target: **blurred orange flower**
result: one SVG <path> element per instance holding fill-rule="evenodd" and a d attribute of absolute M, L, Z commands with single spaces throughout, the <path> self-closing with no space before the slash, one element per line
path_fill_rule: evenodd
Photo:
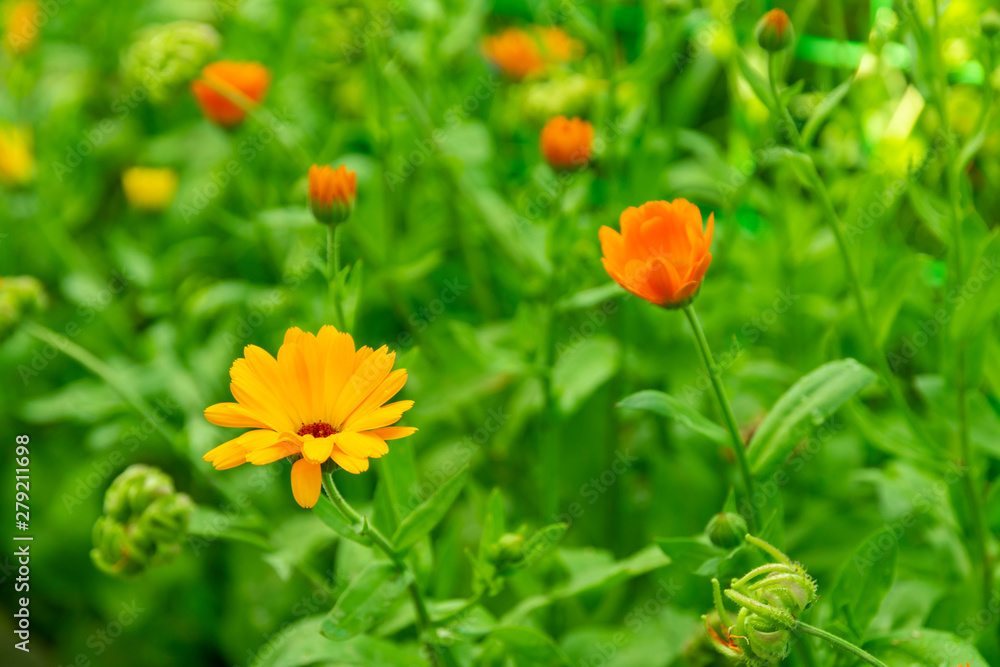
<path fill-rule="evenodd" d="M 320 222 L 326 224 L 338 224 L 348 218 L 353 208 L 356 198 L 356 173 L 342 165 L 336 169 L 326 165 L 322 166 L 312 165 L 309 171 L 309 204 L 315 218 Z"/>
<path fill-rule="evenodd" d="M 651 201 L 639 207 L 629 207 L 620 216 L 621 235 L 606 225 L 599 232 L 603 255 L 602 262 L 609 275 L 626 290 L 652 303 L 669 308 L 676 308 L 687 304 L 697 292 L 712 259 L 710 250 L 714 229 L 714 213 L 709 216 L 706 228 L 702 228 L 702 215 L 698 207 L 684 199 L 679 198 L 672 201 Z"/>
<path fill-rule="evenodd" d="M 37 41 L 39 33 L 39 20 L 40 12 L 39 3 L 34 0 L 25 0 L 14 3 L 6 13 L 5 20 L 6 29 L 4 35 L 4 43 L 13 54 L 22 54 L 30 50 Z"/>
<path fill-rule="evenodd" d="M 244 120 L 247 110 L 261 103 L 266 95 L 270 84 L 270 72 L 264 65 L 254 62 L 219 61 L 208 65 L 202 70 L 202 78 L 191 83 L 192 91 L 205 116 L 210 120 L 225 127 L 231 127 L 239 124 Z M 238 104 L 234 99 L 243 102 Z"/>
<path fill-rule="evenodd" d="M 496 35 L 486 37 L 483 41 L 483 52 L 504 74 L 516 80 L 520 80 L 544 71 L 548 65 L 568 62 L 578 57 L 582 50 L 581 43 L 573 39 L 561 29 L 554 27 L 533 26 L 528 30 L 509 28 Z"/>
<path fill-rule="evenodd" d="M 571 169 L 586 166 L 590 159 L 594 134 L 593 126 L 587 121 L 577 118 L 568 119 L 564 116 L 558 116 L 549 120 L 543 128 L 540 135 L 540 148 L 547 162 L 556 169 Z"/>
<path fill-rule="evenodd" d="M 386 441 L 410 436 L 416 428 L 391 426 L 414 404 L 411 400 L 384 404 L 402 389 L 408 377 L 405 369 L 392 370 L 396 355 L 384 346 L 376 350 L 366 346 L 356 350 L 352 336 L 325 325 L 316 336 L 295 327 L 288 330 L 276 359 L 260 347 L 249 345 L 231 367 L 231 390 L 237 402 L 214 404 L 205 410 L 206 419 L 215 425 L 253 429 L 211 450 L 203 457 L 221 471 L 248 462 L 259 466 L 292 456 L 291 484 L 295 501 L 304 508 L 314 507 L 320 495 L 322 467 L 333 464 L 355 475 L 368 469 L 370 458 L 378 458 L 389 452 Z"/>

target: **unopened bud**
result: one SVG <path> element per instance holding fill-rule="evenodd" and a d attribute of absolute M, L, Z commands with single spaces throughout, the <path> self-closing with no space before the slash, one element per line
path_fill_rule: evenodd
<path fill-rule="evenodd" d="M 794 40 L 794 30 L 786 11 L 779 9 L 772 9 L 761 18 L 756 27 L 755 34 L 759 45 L 768 52 L 780 52 L 792 44 Z"/>
<path fill-rule="evenodd" d="M 500 537 L 498 541 L 491 546 L 487 559 L 496 569 L 499 574 L 509 573 L 519 568 L 524 562 L 524 538 L 521 534 L 507 533 Z"/>
<path fill-rule="evenodd" d="M 747 524 L 744 518 L 738 514 L 723 512 L 713 516 L 708 523 L 706 529 L 706 535 L 713 544 L 722 548 L 731 549 L 739 545 L 744 541 L 744 537 L 747 533 Z"/>

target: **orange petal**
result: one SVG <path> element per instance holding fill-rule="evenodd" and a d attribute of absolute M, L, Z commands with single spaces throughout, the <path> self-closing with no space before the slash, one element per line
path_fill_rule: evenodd
<path fill-rule="evenodd" d="M 413 405 L 413 400 L 404 400 L 386 405 L 365 415 L 353 418 L 344 424 L 344 429 L 355 432 L 368 431 L 391 425 L 400 419 L 403 412 L 410 409 Z"/>
<path fill-rule="evenodd" d="M 265 465 L 274 462 L 291 455 L 299 453 L 301 449 L 298 445 L 285 441 L 246 453 L 246 460 L 255 465 Z"/>
<path fill-rule="evenodd" d="M 366 432 L 372 435 L 380 438 L 386 441 L 400 439 L 411 435 L 417 431 L 418 429 L 414 427 L 384 427 L 379 429 L 376 429 Z"/>
<path fill-rule="evenodd" d="M 334 446 L 334 437 L 315 438 L 310 436 L 303 438 L 302 452 L 303 456 L 318 463 L 322 463 L 328 459 Z"/>
<path fill-rule="evenodd" d="M 302 508 L 312 508 L 317 502 L 320 494 L 322 477 L 321 476 L 321 465 L 303 457 L 294 463 L 291 472 L 291 482 L 294 499 Z"/>
<path fill-rule="evenodd" d="M 369 461 L 365 458 L 356 458 L 348 455 L 338 449 L 334 449 L 331 455 L 331 457 L 340 467 L 349 472 L 354 474 L 358 474 L 365 471 L 369 468 Z"/>
<path fill-rule="evenodd" d="M 344 432 L 335 436 L 337 447 L 349 456 L 357 458 L 373 457 L 377 458 L 389 452 L 385 441 L 369 432 L 365 433 L 353 432 Z"/>
<path fill-rule="evenodd" d="M 207 408 L 204 412 L 206 419 L 213 424 L 225 427 L 237 427 L 269 429 L 268 425 L 262 421 L 260 415 L 255 414 L 244 406 L 237 403 L 218 403 Z"/>

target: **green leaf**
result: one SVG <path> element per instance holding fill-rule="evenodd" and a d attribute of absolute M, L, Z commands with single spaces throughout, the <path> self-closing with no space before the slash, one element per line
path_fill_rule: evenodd
<path fill-rule="evenodd" d="M 816 107 L 802 130 L 803 145 L 809 146 L 825 120 L 847 95 L 854 82 L 854 76 L 852 76 L 828 93 Z"/>
<path fill-rule="evenodd" d="M 445 482 L 430 496 L 401 521 L 392 539 L 393 545 L 401 551 L 409 548 L 431 532 L 437 524 L 441 521 L 464 487 L 468 477 L 468 464 L 457 473 Z"/>
<path fill-rule="evenodd" d="M 695 538 L 665 538 L 656 541 L 664 553 L 670 558 L 671 562 L 687 571 L 707 576 L 713 574 L 719 561 L 728 553 L 726 550 Z"/>
<path fill-rule="evenodd" d="M 534 665 L 553 664 L 570 665 L 569 660 L 551 638 L 535 629 L 523 626 L 503 625 L 493 629 L 489 636 L 504 643 L 515 656 L 515 664 L 529 664 Z"/>
<path fill-rule="evenodd" d="M 558 342 L 556 349 L 558 356 L 552 372 L 553 389 L 557 397 L 560 411 L 565 415 L 573 414 L 582 404 L 589 397 L 618 371 L 620 360 L 620 348 L 617 342 L 611 338 L 593 337 L 577 341 L 572 338 L 566 343 Z"/>
<path fill-rule="evenodd" d="M 849 631 L 853 640 L 862 641 L 871 622 L 876 615 L 883 599 L 894 582 L 898 550 L 898 538 L 888 528 L 875 533 L 859 546 L 853 555 L 844 565 L 840 572 L 836 583 L 829 593 L 829 599 L 832 609 L 831 620 Z"/>
<path fill-rule="evenodd" d="M 875 344 L 878 349 L 882 348 L 890 332 L 893 324 L 905 300 L 911 293 L 913 286 L 927 265 L 927 257 L 920 255 L 910 255 L 898 261 L 882 282 L 882 286 L 873 314 L 875 333 Z"/>
<path fill-rule="evenodd" d="M 363 635 L 341 642 L 328 640 L 320 632 L 325 616 L 316 616 L 301 620 L 285 628 L 271 641 L 261 645 L 252 663 L 257 667 L 303 667 L 316 664 L 339 665 L 364 665 L 368 667 L 421 667 L 427 664 L 416 648 L 408 649 L 403 644 Z"/>
<path fill-rule="evenodd" d="M 643 390 L 622 399 L 616 406 L 622 408 L 650 411 L 672 419 L 686 427 L 699 433 L 713 441 L 722 444 L 730 443 L 728 432 L 722 427 L 709 420 L 696 410 L 666 393 L 653 390 Z"/>
<path fill-rule="evenodd" d="M 774 106 L 774 102 L 771 94 L 770 85 L 765 75 L 761 73 L 750 64 L 742 50 L 736 49 L 737 62 L 742 74 L 760 101 L 769 109 L 773 110 Z"/>
<path fill-rule="evenodd" d="M 778 401 L 756 431 L 749 445 L 748 454 L 749 462 L 754 475 L 759 479 L 765 478 L 781 465 L 798 443 L 815 427 L 820 425 L 844 403 L 876 379 L 876 373 L 853 359 L 848 358 L 828 363 L 816 369 L 796 382 Z"/>
<path fill-rule="evenodd" d="M 904 630 L 878 638 L 864 644 L 863 648 L 891 666 L 899 665 L 929 667 L 950 667 L 954 665 L 973 667 L 989 667 L 989 663 L 985 660 L 975 647 L 962 641 L 951 633 L 924 628 Z"/>
<path fill-rule="evenodd" d="M 320 499 L 314 508 L 314 513 L 323 523 L 341 536 L 362 545 L 371 546 L 370 540 L 359 532 L 358 528 L 352 527 L 348 522 L 333 505 L 331 501 L 325 495 L 321 495 Z"/>
<path fill-rule="evenodd" d="M 505 513 L 503 496 L 498 488 L 494 488 L 488 499 L 483 524 L 483 530 L 480 541 L 478 556 L 479 560 L 485 560 L 491 546 L 498 541 L 505 531 Z"/>
<path fill-rule="evenodd" d="M 410 571 L 400 572 L 392 562 L 384 560 L 369 563 L 344 591 L 324 620 L 321 629 L 323 636 L 336 641 L 344 641 L 366 631 L 392 610 L 397 600 L 406 590 L 412 579 Z"/>
<path fill-rule="evenodd" d="M 559 543 L 565 534 L 568 528 L 568 524 L 564 523 L 554 523 L 546 526 L 540 529 L 524 542 L 523 551 L 526 564 L 529 565 L 549 552 L 553 547 Z"/>

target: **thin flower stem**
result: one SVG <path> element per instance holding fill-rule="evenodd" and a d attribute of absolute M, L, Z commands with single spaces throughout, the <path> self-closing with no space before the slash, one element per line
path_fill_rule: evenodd
<path fill-rule="evenodd" d="M 966 374 L 967 356 L 966 337 L 959 333 L 953 342 L 955 353 L 955 387 L 957 407 L 959 464 L 968 467 L 961 476 L 961 487 L 969 510 L 972 533 L 972 550 L 982 577 L 983 601 L 990 601 L 993 587 L 993 570 L 987 547 L 987 530 L 979 494 L 976 488 L 968 411 L 968 383 Z M 960 285 L 964 280 L 963 206 L 961 200 L 960 172 L 962 168 L 955 153 L 955 144 L 950 135 L 946 143 L 946 183 L 952 221 L 952 241 L 954 248 L 952 285 Z M 946 132 L 951 132 L 950 116 L 947 99 L 949 90 L 939 25 L 941 16 L 937 0 L 933 0 L 932 5 L 934 17 L 932 35 L 936 77 L 933 99 Z M 977 126 L 984 123 L 992 98 L 991 93 L 983 102 L 984 106 Z M 989 76 L 990 70 L 986 70 L 984 86 L 992 91 Z M 949 310 L 955 310 L 949 298 Z"/>
<path fill-rule="evenodd" d="M 432 624 L 425 601 L 411 569 L 389 540 L 362 515 L 355 510 L 341 494 L 330 472 L 323 472 L 322 477 L 322 485 L 331 501 L 346 519 L 355 524 L 360 524 L 360 532 L 371 540 L 374 545 L 388 557 L 401 572 L 410 572 L 411 580 L 408 589 L 416 614 L 418 634 L 422 636 Z M 439 649 L 425 640 L 424 645 L 432 660 L 432 664 L 436 664 L 437 657 L 442 657 L 447 666 L 457 665 L 454 658 L 446 648 Z"/>
<path fill-rule="evenodd" d="M 343 308 L 343 301 L 338 278 L 341 267 L 341 224 L 327 226 L 327 276 L 329 297 L 333 304 L 334 312 L 338 328 L 342 331 L 347 331 L 347 323 Z"/>
<path fill-rule="evenodd" d="M 702 359 L 711 379 L 721 409 L 724 415 L 732 441 L 732 445 L 738 462 L 748 503 L 747 521 L 751 533 L 756 533 L 755 513 L 752 508 L 752 499 L 754 492 L 754 483 L 752 474 L 748 463 L 745 445 L 718 370 L 717 366 L 693 305 L 690 303 L 682 308 L 693 330 Z"/>
<path fill-rule="evenodd" d="M 819 628 L 800 621 L 796 624 L 796 628 L 804 633 L 823 639 L 829 643 L 846 651 L 861 660 L 876 667 L 888 667 L 885 663 L 879 660 L 859 647 L 839 637 Z"/>
<path fill-rule="evenodd" d="M 878 371 L 886 385 L 892 399 L 900 409 L 912 432 L 929 448 L 935 449 L 938 445 L 927 432 L 905 398 L 896 381 L 875 335 L 875 329 L 858 272 L 850 253 L 843 224 L 833 204 L 828 191 L 814 163 L 809 159 L 807 175 L 814 193 L 819 200 L 834 236 L 840 253 L 849 285 L 856 302 L 865 339 L 872 345 Z M 782 115 L 782 119 L 792 137 L 794 148 L 804 155 L 808 155 L 807 149 L 789 112 L 780 101 L 778 85 L 778 53 L 772 53 L 769 58 L 768 75 L 775 110 Z"/>

